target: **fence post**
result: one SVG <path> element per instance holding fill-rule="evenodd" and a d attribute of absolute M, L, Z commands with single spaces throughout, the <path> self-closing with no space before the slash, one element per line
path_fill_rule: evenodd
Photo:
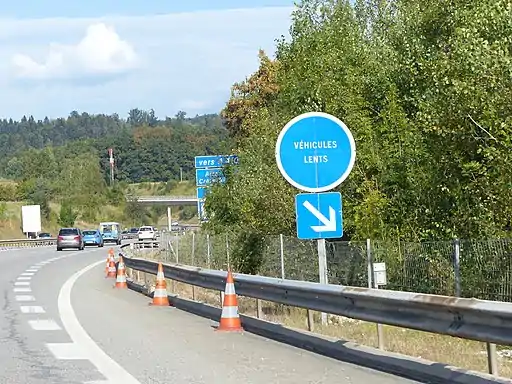
<path fill-rule="evenodd" d="M 461 294 L 460 270 L 460 240 L 455 238 L 454 243 L 454 259 L 453 261 L 455 285 L 455 296 L 460 298 Z"/>
<path fill-rule="evenodd" d="M 194 267 L 195 265 L 195 231 L 192 231 L 192 240 L 191 259 L 191 263 Z M 196 301 L 196 289 L 195 285 L 192 285 L 192 300 L 195 301 Z"/>
<path fill-rule="evenodd" d="M 319 280 L 320 284 L 328 284 L 328 276 L 326 243 L 325 239 L 318 239 L 317 242 L 317 248 L 319 268 Z M 321 321 L 322 325 L 328 325 L 328 320 L 327 313 L 321 312 Z"/>
<path fill-rule="evenodd" d="M 195 263 L 195 234 L 193 230 L 192 235 L 192 239 L 191 256 L 191 262 L 192 266 L 196 266 Z"/>
<path fill-rule="evenodd" d="M 284 243 L 283 234 L 280 234 L 280 254 L 281 272 L 281 278 L 284 279 L 285 279 L 285 274 L 284 255 Z"/>
<path fill-rule="evenodd" d="M 180 236 L 176 236 L 176 264 L 179 264 L 179 250 Z"/>
<path fill-rule="evenodd" d="M 454 239 L 454 250 L 453 265 L 454 269 L 455 289 L 455 297 L 461 297 L 461 288 L 460 265 L 460 239 Z M 498 368 L 497 357 L 496 344 L 492 343 L 486 343 L 487 357 L 488 368 L 488 372 L 493 375 L 498 376 Z"/>
<path fill-rule="evenodd" d="M 209 269 L 211 268 L 210 257 L 211 259 L 210 242 L 210 235 L 208 234 L 206 235 L 207 243 L 207 268 Z"/>
<path fill-rule="evenodd" d="M 371 244 L 370 239 L 367 239 L 366 242 L 367 263 L 367 272 L 368 288 L 372 288 L 373 286 L 373 265 L 371 251 Z"/>
<path fill-rule="evenodd" d="M 230 260 L 229 243 L 228 234 L 226 234 L 226 248 L 227 264 L 227 268 L 229 271 L 230 267 Z"/>
<path fill-rule="evenodd" d="M 366 241 L 367 264 L 368 276 L 368 288 L 379 289 L 376 280 L 375 282 L 373 267 L 373 258 L 371 250 L 371 240 L 368 238 Z M 384 334 L 382 324 L 378 323 L 375 325 L 377 326 L 378 348 L 382 350 L 386 349 L 385 348 L 384 341 Z"/>

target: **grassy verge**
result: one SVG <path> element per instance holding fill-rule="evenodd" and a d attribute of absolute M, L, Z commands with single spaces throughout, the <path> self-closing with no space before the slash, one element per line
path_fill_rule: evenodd
<path fill-rule="evenodd" d="M 143 183 L 130 185 L 130 189 L 137 195 L 142 196 L 158 195 L 181 196 L 195 195 L 195 183 L 186 181 L 181 183 L 177 182 L 161 183 Z M 21 227 L 21 207 L 29 202 L 5 202 L 6 210 L 0 222 L 0 240 L 18 238 L 24 238 Z M 83 229 L 97 228 L 99 222 L 104 221 L 119 221 L 123 226 L 123 207 L 113 206 L 109 205 L 102 208 L 100 215 L 95 222 L 87 222 L 82 220 L 78 220 L 75 225 Z M 197 208 L 195 207 L 173 207 L 172 212 L 173 221 L 178 220 L 183 223 L 188 224 L 193 224 L 198 223 L 197 212 Z M 44 220 L 42 231 L 49 232 L 54 235 L 57 233 L 60 227 L 57 221 L 60 210 L 60 205 L 52 201 L 50 204 L 51 212 L 49 220 Z M 157 218 L 154 224 L 162 228 L 167 227 L 167 217 L 166 212 Z M 181 219 L 183 216 L 193 216 L 188 219 Z M 186 215 L 182 214 L 185 209 L 189 211 Z"/>
<path fill-rule="evenodd" d="M 6 239 L 23 238 L 21 216 L 21 207 L 30 203 L 24 202 L 6 202 L 6 211 L 4 215 L 4 219 L 0 221 L 0 239 L 2 240 Z M 120 208 L 111 206 L 107 206 L 103 208 L 101 219 L 100 217 L 97 222 L 91 223 L 85 221 L 79 220 L 74 224 L 80 228 L 85 229 L 97 228 L 99 222 L 103 220 L 117 220 L 121 215 Z M 57 223 L 58 214 L 60 210 L 60 205 L 55 203 L 50 203 L 51 214 L 50 215 L 50 220 L 43 220 L 42 232 L 48 232 L 55 236 L 61 226 Z"/>
<path fill-rule="evenodd" d="M 385 350 L 475 371 L 488 373 L 486 347 L 485 343 L 461 339 L 453 337 L 389 326 L 383 326 Z M 314 312 L 314 332 L 324 335 L 377 348 L 378 344 L 376 324 L 337 316 L 329 316 L 328 325 L 322 326 L 319 313 Z M 307 315 L 307 310 L 263 301 L 262 306 L 264 319 L 298 329 L 308 330 Z M 181 297 L 195 300 L 219 307 L 221 306 L 219 292 L 208 290 L 177 282 L 168 281 L 168 291 Z M 257 316 L 257 305 L 255 299 L 238 296 L 239 313 L 253 316 Z M 499 354 L 498 359 L 500 377 L 512 378 L 512 359 Z M 163 253 L 155 253 L 144 256 L 149 259 L 166 261 Z M 155 280 L 154 276 L 148 275 L 148 283 L 154 286 Z"/>

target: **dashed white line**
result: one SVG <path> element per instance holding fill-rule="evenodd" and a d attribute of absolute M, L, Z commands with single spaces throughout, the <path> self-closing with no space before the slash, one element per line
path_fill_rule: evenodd
<path fill-rule="evenodd" d="M 84 351 L 80 348 L 79 348 L 77 344 L 73 343 L 48 343 L 47 347 L 56 359 L 63 360 L 87 360 L 87 357 Z"/>
<path fill-rule="evenodd" d="M 45 311 L 43 307 L 39 306 L 20 306 L 20 308 L 21 312 L 27 314 L 31 313 L 40 314 L 45 313 Z"/>
<path fill-rule="evenodd" d="M 86 267 L 72 275 L 64 284 L 59 292 L 58 303 L 58 309 L 61 321 L 64 327 L 74 344 L 74 348 L 67 344 L 60 346 L 56 344 L 46 344 L 51 352 L 59 359 L 63 359 L 76 357 L 82 351 L 84 357 L 88 359 L 107 380 L 107 382 L 129 384 L 141 384 L 138 380 L 131 375 L 121 366 L 104 352 L 84 330 L 76 316 L 71 301 L 71 291 L 76 281 L 84 274 L 93 268 L 101 264 L 105 264 L 103 259 Z"/>
<path fill-rule="evenodd" d="M 30 295 L 16 295 L 15 297 L 16 301 L 22 302 L 35 301 L 35 297 Z"/>
<path fill-rule="evenodd" d="M 31 327 L 35 330 L 40 331 L 54 331 L 61 330 L 61 327 L 54 321 L 50 319 L 38 319 L 36 320 L 29 320 L 28 322 Z"/>
<path fill-rule="evenodd" d="M 19 288 L 15 288 L 14 287 L 13 292 L 18 293 L 27 293 L 32 291 L 31 288 L 27 287 L 17 287 Z"/>

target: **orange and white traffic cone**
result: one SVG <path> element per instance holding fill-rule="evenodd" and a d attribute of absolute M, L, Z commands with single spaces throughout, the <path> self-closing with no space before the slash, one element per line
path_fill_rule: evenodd
<path fill-rule="evenodd" d="M 169 306 L 170 304 L 167 291 L 166 282 L 163 270 L 163 266 L 159 262 L 157 275 L 156 280 L 156 284 L 152 303 L 149 305 L 158 306 Z"/>
<path fill-rule="evenodd" d="M 106 277 L 108 277 L 110 262 L 113 261 L 115 265 L 115 259 L 114 254 L 115 256 L 114 249 L 112 248 L 110 248 L 108 252 L 108 256 L 106 262 L 105 271 Z"/>
<path fill-rule="evenodd" d="M 106 278 L 116 278 L 116 269 L 115 262 L 113 257 L 111 257 L 109 261 L 108 273 L 107 274 Z"/>
<path fill-rule="evenodd" d="M 119 261 L 117 273 L 117 277 L 116 281 L 115 288 L 128 288 L 127 283 L 125 271 L 125 267 L 124 262 L 122 256 L 119 256 Z"/>
<path fill-rule="evenodd" d="M 105 271 L 105 275 L 108 276 L 110 261 L 111 261 L 111 257 L 110 254 L 107 258 L 106 262 Z"/>
<path fill-rule="evenodd" d="M 223 304 L 221 317 L 218 328 L 215 330 L 222 331 L 233 331 L 238 332 L 243 331 L 238 311 L 238 307 L 237 300 L 232 273 L 228 270 Z"/>

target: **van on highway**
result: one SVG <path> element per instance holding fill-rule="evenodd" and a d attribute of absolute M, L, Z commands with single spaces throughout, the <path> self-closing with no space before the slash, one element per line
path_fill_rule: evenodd
<path fill-rule="evenodd" d="M 102 222 L 99 226 L 99 230 L 102 235 L 103 241 L 105 243 L 111 242 L 120 245 L 122 240 L 121 235 L 122 230 L 120 224 L 116 222 Z"/>

